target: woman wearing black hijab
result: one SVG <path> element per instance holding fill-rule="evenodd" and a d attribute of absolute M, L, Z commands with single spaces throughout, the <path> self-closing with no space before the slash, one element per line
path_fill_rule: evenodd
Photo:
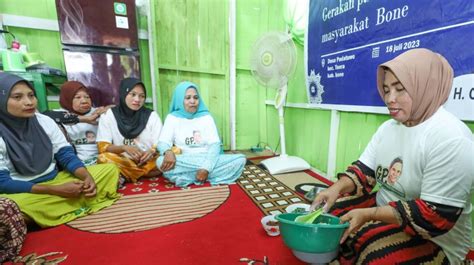
<path fill-rule="evenodd" d="M 156 176 L 161 173 L 156 166 L 156 158 L 157 154 L 156 149 L 158 139 L 162 126 L 161 120 L 157 113 L 145 107 L 146 91 L 143 83 L 139 80 L 135 78 L 125 78 L 120 85 L 120 101 L 117 106 L 107 111 L 101 118 L 96 141 L 98 145 L 99 152 L 98 163 L 112 163 L 117 164 L 120 169 L 122 175 L 129 181 L 135 182 L 142 176 L 149 177 Z"/>
<path fill-rule="evenodd" d="M 118 179 L 118 169 L 112 165 L 106 165 L 94 166 L 86 168 L 74 153 L 73 149 L 53 120 L 46 116 L 36 112 L 37 100 L 33 89 L 29 83 L 16 75 L 0 73 L 0 197 L 5 197 L 13 200 L 24 214 L 42 227 L 54 226 L 68 222 L 85 215 L 99 210 L 110 205 L 120 196 L 115 192 Z M 61 166 L 66 170 L 58 172 L 57 165 Z"/>

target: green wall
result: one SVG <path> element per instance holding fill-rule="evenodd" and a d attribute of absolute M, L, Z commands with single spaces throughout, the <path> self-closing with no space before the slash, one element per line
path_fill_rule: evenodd
<path fill-rule="evenodd" d="M 155 0 L 152 5 L 154 35 L 152 48 L 156 50 L 156 69 L 150 69 L 148 40 L 140 40 L 140 45 L 142 77 L 145 81 L 149 95 L 151 87 L 150 70 L 155 72 L 157 79 L 158 111 L 163 118 L 167 114 L 172 91 L 178 82 L 188 80 L 195 82 L 199 85 L 204 100 L 213 114 L 225 147 L 230 148 L 229 91 L 229 59 L 228 2 L 223 0 Z M 237 0 L 236 51 L 236 76 L 237 96 L 236 139 L 237 149 L 247 149 L 262 142 L 275 149 L 279 144 L 278 114 L 274 107 L 265 104 L 265 100 L 273 100 L 276 91 L 260 86 L 250 74 L 249 61 L 253 43 L 265 32 L 276 30 L 281 31 L 285 29 L 283 17 L 283 0 Z M 287 153 L 304 157 L 314 168 L 327 172 L 330 131 L 331 111 L 326 110 L 286 107 L 285 112 Z M 337 171 L 342 171 L 350 163 L 358 158 L 378 126 L 389 118 L 388 115 L 340 112 L 339 134 L 337 138 L 336 165 Z M 30 51 L 38 52 L 51 66 L 64 69 L 64 66 L 58 32 L 9 27 L 23 43 L 27 44 Z M 56 19 L 56 12 L 54 0 L 22 0 L 20 5 L 17 0 L 0 0 L 0 13 L 4 13 L 41 18 Z M 297 44 L 298 60 L 296 72 L 288 87 L 288 103 L 306 103 L 306 98 L 303 47 Z M 145 30 L 147 22 L 145 17 L 139 17 L 139 26 Z M 467 122 L 468 126 L 474 131 L 474 122 Z"/>

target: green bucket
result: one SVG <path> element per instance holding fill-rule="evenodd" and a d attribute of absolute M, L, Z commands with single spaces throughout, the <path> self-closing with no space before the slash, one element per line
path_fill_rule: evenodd
<path fill-rule="evenodd" d="M 276 219 L 279 221 L 280 231 L 281 235 L 285 244 L 294 251 L 309 253 L 325 253 L 337 251 L 339 247 L 340 240 L 346 228 L 349 227 L 349 223 L 340 224 L 339 218 L 329 214 L 323 214 L 316 219 L 312 224 L 298 223 L 294 221 L 296 217 L 303 214 L 287 213 L 276 215 Z"/>

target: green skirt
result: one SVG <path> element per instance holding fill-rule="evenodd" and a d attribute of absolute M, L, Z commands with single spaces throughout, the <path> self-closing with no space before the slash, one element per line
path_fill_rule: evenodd
<path fill-rule="evenodd" d="M 78 218 L 98 211 L 113 204 L 121 196 L 117 192 L 117 187 L 119 175 L 119 169 L 113 164 L 103 164 L 86 167 L 96 182 L 97 193 L 95 197 L 87 198 L 83 196 L 76 198 L 66 198 L 54 195 L 44 194 L 21 193 L 13 194 L 0 194 L 0 197 L 8 198 L 14 201 L 19 207 L 22 212 L 33 220 L 41 227 L 48 227 L 55 226 L 69 222 Z M 77 179 L 71 173 L 61 170 L 55 178 L 49 181 L 40 184 L 57 185 Z"/>

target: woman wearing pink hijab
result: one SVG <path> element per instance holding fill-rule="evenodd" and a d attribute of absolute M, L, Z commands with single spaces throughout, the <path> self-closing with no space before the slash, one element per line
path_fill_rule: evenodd
<path fill-rule="evenodd" d="M 392 264 L 396 262 L 411 264 L 431 263 L 438 264 L 461 264 L 471 246 L 471 194 L 474 176 L 474 144 L 471 132 L 466 125 L 442 107 L 447 100 L 452 86 L 453 76 L 453 69 L 444 57 L 427 49 L 412 49 L 379 66 L 377 72 L 377 84 L 378 90 L 387 107 L 392 118 L 381 125 L 358 160 L 351 165 L 345 172 L 338 174 L 338 180 L 334 185 L 318 194 L 313 203 L 312 208 L 325 203 L 325 208 L 335 215 L 340 216 L 341 222 L 351 223 L 341 240 L 341 249 L 338 260 L 343 264 Z M 403 167 L 396 179 L 388 180 L 390 166 L 396 158 Z M 372 191 L 377 184 L 380 188 L 377 192 Z M 341 193 L 350 195 L 341 197 Z"/>

